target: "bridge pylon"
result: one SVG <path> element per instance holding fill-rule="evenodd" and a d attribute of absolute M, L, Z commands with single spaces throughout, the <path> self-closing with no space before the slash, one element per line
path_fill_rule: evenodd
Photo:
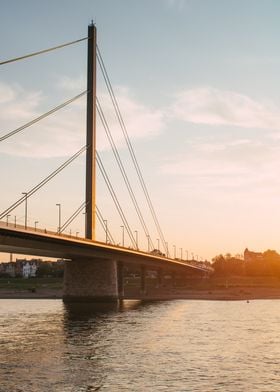
<path fill-rule="evenodd" d="M 97 34 L 96 28 L 94 24 L 88 25 L 88 53 L 87 76 L 87 133 L 86 142 L 87 146 L 86 159 L 86 203 L 85 226 L 85 237 L 91 240 L 95 240 L 95 222 L 96 188 L 96 56 Z"/>

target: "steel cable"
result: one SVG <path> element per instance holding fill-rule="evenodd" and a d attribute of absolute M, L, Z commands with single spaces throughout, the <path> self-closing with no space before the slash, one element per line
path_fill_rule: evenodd
<path fill-rule="evenodd" d="M 29 127 L 43 119 L 59 110 L 78 99 L 87 93 L 87 90 L 86 90 L 72 98 L 55 107 L 49 111 L 43 114 L 27 123 L 19 127 L 14 130 L 9 132 L 1 137 L 0 138 L 0 142 L 1 142 L 12 136 Z"/>
<path fill-rule="evenodd" d="M 117 148 L 113 138 L 109 127 L 99 101 L 97 97 L 96 103 L 97 101 L 97 110 L 101 121 L 110 144 L 117 163 L 120 170 L 126 186 L 132 201 L 141 224 L 147 238 L 151 238 L 147 227 L 140 209 L 138 204 L 136 198 L 127 175 L 121 159 Z M 154 245 L 152 240 L 149 241 L 154 249 Z"/>
<path fill-rule="evenodd" d="M 96 206 L 96 215 L 105 233 L 107 232 L 108 237 L 109 241 L 111 244 L 115 244 L 115 242 L 108 227 L 105 225 L 103 217 L 101 212 L 97 205 Z"/>
<path fill-rule="evenodd" d="M 24 202 L 26 198 L 28 198 L 36 192 L 41 188 L 65 168 L 73 161 L 81 155 L 88 147 L 84 145 L 78 152 L 73 155 L 66 161 L 48 176 L 35 186 L 22 197 L 19 199 L 8 208 L 0 214 L 0 220 L 2 219 L 11 212 L 17 207 Z"/>
<path fill-rule="evenodd" d="M 155 224 L 162 243 L 164 249 L 167 251 L 167 247 L 165 239 L 162 230 L 160 226 L 152 203 L 141 171 L 138 162 L 132 145 L 129 137 L 127 131 L 123 118 L 120 111 L 119 106 L 112 87 L 105 65 L 100 52 L 99 48 L 97 46 L 97 57 L 98 61 L 101 71 L 115 110 L 117 118 L 121 127 L 127 145 L 135 168 L 136 172 L 148 204 L 149 208 Z"/>
<path fill-rule="evenodd" d="M 108 176 L 106 172 L 103 163 L 97 151 L 96 153 L 96 161 L 100 170 L 101 173 L 110 193 L 119 214 L 128 234 L 130 238 L 132 244 L 134 248 L 137 248 L 137 245 L 130 227 L 121 207 Z"/>
<path fill-rule="evenodd" d="M 4 65 L 7 64 L 21 60 L 35 56 L 42 54 L 58 49 L 71 45 L 81 42 L 85 40 L 88 40 L 88 37 L 85 37 L 80 39 L 66 43 L 53 47 L 42 50 L 28 54 L 18 57 L 10 59 L 4 61 L 0 61 L 0 65 Z"/>

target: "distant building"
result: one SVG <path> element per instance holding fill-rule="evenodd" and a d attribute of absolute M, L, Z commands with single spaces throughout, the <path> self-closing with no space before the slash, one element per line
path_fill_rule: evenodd
<path fill-rule="evenodd" d="M 15 263 L 11 262 L 7 262 L 9 263 L 5 263 L 4 270 L 3 272 L 7 275 L 11 277 L 15 277 Z"/>
<path fill-rule="evenodd" d="M 247 262 L 258 261 L 262 261 L 264 260 L 263 253 L 259 252 L 253 252 L 248 250 L 248 248 L 246 248 L 244 252 L 244 261 Z"/>
<path fill-rule="evenodd" d="M 27 260 L 25 259 L 17 259 L 15 263 L 15 275 L 21 277 L 22 275 L 23 266 L 24 264 Z"/>
<path fill-rule="evenodd" d="M 0 274 L 4 276 L 17 277 L 29 278 L 38 276 L 48 275 L 58 277 L 62 277 L 64 269 L 64 260 L 62 259 L 57 260 L 57 262 L 52 262 L 48 260 L 44 261 L 41 259 L 29 259 L 23 258 L 25 259 L 18 259 L 14 262 L 4 262 L 0 263 Z"/>
<path fill-rule="evenodd" d="M 25 278 L 36 277 L 37 267 L 36 262 L 32 261 L 34 262 L 28 262 L 24 263 L 23 267 L 22 268 L 22 274 L 23 278 Z"/>
<path fill-rule="evenodd" d="M 37 272 L 38 266 L 42 261 L 41 259 L 33 259 L 29 260 L 25 258 L 26 259 L 16 259 L 15 266 L 15 270 L 16 276 L 20 276 L 25 278 L 34 277 L 35 277 Z"/>

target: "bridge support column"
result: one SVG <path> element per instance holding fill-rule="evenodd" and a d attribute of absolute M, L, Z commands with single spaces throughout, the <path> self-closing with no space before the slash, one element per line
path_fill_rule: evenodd
<path fill-rule="evenodd" d="M 162 272 L 162 268 L 159 268 L 157 271 L 157 288 L 161 288 L 162 286 L 162 277 L 163 279 Z"/>
<path fill-rule="evenodd" d="M 117 275 L 118 273 L 117 262 L 114 260 L 96 259 L 92 260 L 88 259 L 84 259 L 80 260 L 74 260 L 65 262 L 64 277 L 63 298 L 64 302 L 115 302 L 119 300 L 118 279 Z"/>
<path fill-rule="evenodd" d="M 143 265 L 141 265 L 140 276 L 141 281 L 141 285 L 140 290 L 142 295 L 145 295 L 146 293 L 146 267 Z"/>
<path fill-rule="evenodd" d="M 117 264 L 117 276 L 118 290 L 118 294 L 119 298 L 123 298 L 124 296 L 124 271 L 123 262 L 119 261 Z"/>
<path fill-rule="evenodd" d="M 171 284 L 172 288 L 176 288 L 176 273 L 173 271 L 171 275 Z"/>

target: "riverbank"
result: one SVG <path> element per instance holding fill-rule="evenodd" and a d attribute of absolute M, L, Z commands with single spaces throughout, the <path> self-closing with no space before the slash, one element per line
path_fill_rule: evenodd
<path fill-rule="evenodd" d="M 246 287 L 242 288 L 237 288 L 212 290 L 178 289 L 164 291 L 152 290 L 145 293 L 145 295 L 139 295 L 139 293 L 126 292 L 124 298 L 125 299 L 156 300 L 179 299 L 202 300 L 244 300 L 267 299 L 280 299 L 280 289 L 266 287 L 258 288 Z M 62 299 L 62 289 L 42 289 L 34 292 L 23 290 L 0 290 L 0 299 Z"/>
<path fill-rule="evenodd" d="M 139 292 L 140 283 L 139 279 L 125 279 L 125 283 L 124 287 L 125 293 L 124 299 L 156 300 L 177 299 L 218 300 L 243 300 L 266 299 L 280 299 L 280 281 L 277 277 L 272 277 L 264 279 L 257 277 L 235 277 L 230 279 L 214 278 L 186 282 L 187 288 L 181 286 L 173 287 L 168 286 L 160 288 L 156 288 L 156 281 L 152 280 L 147 280 L 146 294 L 142 295 Z M 63 294 L 63 279 L 52 277 L 37 277 L 32 279 L 12 278 L 0 278 L 0 299 L 61 299 Z"/>
<path fill-rule="evenodd" d="M 61 299 L 62 297 L 62 290 L 48 289 L 46 290 L 30 291 L 23 290 L 17 291 L 19 290 L 0 290 L 0 299 Z"/>
<path fill-rule="evenodd" d="M 38 277 L 29 279 L 17 278 L 0 278 L 0 299 L 39 299 L 62 298 L 63 279 L 54 277 Z"/>

